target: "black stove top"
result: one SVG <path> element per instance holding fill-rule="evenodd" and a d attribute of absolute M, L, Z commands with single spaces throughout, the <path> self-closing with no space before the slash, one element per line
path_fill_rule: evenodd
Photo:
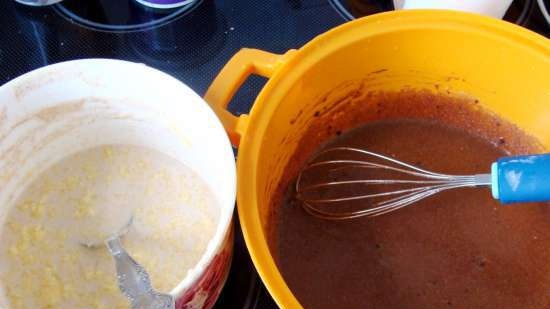
<path fill-rule="evenodd" d="M 67 0 L 49 7 L 28 7 L 11 0 L 0 0 L 0 85 L 24 73 L 49 64 L 78 58 L 115 58 L 144 63 L 168 73 L 183 81 L 198 93 L 203 94 L 215 76 L 232 55 L 243 47 L 260 48 L 271 52 L 280 53 L 292 48 L 298 48 L 317 35 L 354 17 L 393 8 L 387 0 L 196 0 L 192 4 L 167 11 L 160 11 L 143 7 L 134 0 Z M 228 281 L 215 308 L 256 309 L 273 309 L 277 308 L 261 283 L 250 260 L 236 219 L 237 226 L 234 259 Z M 536 0 L 516 0 L 507 18 L 514 21 L 523 15 L 520 24 L 550 37 L 550 29 L 543 19 L 535 4 Z M 255 97 L 265 82 L 262 78 L 252 77 L 240 89 L 230 105 L 230 110 L 236 113 L 244 113 L 248 111 Z"/>

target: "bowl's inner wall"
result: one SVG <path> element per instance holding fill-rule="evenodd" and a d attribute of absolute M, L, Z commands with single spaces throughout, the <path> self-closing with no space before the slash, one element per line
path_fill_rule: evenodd
<path fill-rule="evenodd" d="M 468 101 L 516 125 L 529 135 L 536 137 L 544 147 L 550 147 L 550 109 L 547 104 L 550 100 L 550 85 L 547 81 L 550 64 L 548 52 L 535 44 L 529 48 L 509 38 L 475 26 L 451 22 L 443 22 L 436 27 L 430 24 L 422 25 L 417 28 L 393 20 L 385 24 L 385 32 L 366 22 L 339 32 L 338 35 L 321 37 L 308 48 L 301 50 L 289 64 L 281 70 L 281 79 L 271 87 L 271 93 L 265 93 L 263 105 L 276 107 L 255 110 L 249 129 L 256 136 L 261 136 L 255 172 L 258 214 L 265 236 L 270 234 L 270 219 L 274 210 L 270 207 L 277 204 L 273 200 L 291 167 L 300 165 L 309 153 L 303 144 L 311 145 L 310 151 L 338 130 L 344 130 L 375 118 L 367 110 L 379 101 L 389 97 L 422 92 L 453 97 Z M 433 115 L 422 115 L 422 111 L 412 111 L 422 117 L 433 117 Z M 462 122 L 465 126 L 464 120 L 447 117 L 450 121 Z M 493 136 L 499 133 L 489 132 Z"/>

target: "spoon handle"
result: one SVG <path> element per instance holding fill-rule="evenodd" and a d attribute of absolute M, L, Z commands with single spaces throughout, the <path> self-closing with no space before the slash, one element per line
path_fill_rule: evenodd
<path fill-rule="evenodd" d="M 114 237 L 109 239 L 105 242 L 109 250 L 115 261 L 119 289 L 130 301 L 132 305 L 132 309 L 174 309 L 176 304 L 172 295 L 159 293 L 153 290 L 149 276 L 145 269 L 132 258 L 123 247 L 119 237 Z"/>

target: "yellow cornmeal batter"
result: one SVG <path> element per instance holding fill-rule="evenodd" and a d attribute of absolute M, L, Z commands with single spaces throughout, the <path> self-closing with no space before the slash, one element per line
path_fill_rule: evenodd
<path fill-rule="evenodd" d="M 169 292 L 185 277 L 189 269 L 195 265 L 205 251 L 208 242 L 215 232 L 220 210 L 216 200 L 205 183 L 190 169 L 176 160 L 158 152 L 141 147 L 117 145 L 94 148 L 64 159 L 41 175 L 26 189 L 8 215 L 0 237 L 0 276 L 12 308 L 129 308 L 128 303 L 117 288 L 113 259 L 104 247 L 89 249 L 80 244 L 89 237 L 103 237 L 126 216 L 133 214 L 134 220 L 129 232 L 123 238 L 123 243 L 131 255 L 148 270 L 154 287 L 163 292 Z"/>

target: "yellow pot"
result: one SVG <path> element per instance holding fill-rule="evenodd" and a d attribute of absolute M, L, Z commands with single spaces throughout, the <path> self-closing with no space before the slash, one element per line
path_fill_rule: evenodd
<path fill-rule="evenodd" d="M 271 200 L 281 177 L 305 131 L 313 121 L 315 111 L 338 104 L 346 104 L 345 97 L 354 91 L 391 91 L 403 89 L 427 89 L 433 92 L 441 91 L 472 96 L 478 99 L 481 105 L 516 124 L 526 132 L 538 138 L 546 149 L 550 149 L 550 40 L 512 24 L 491 18 L 457 12 L 420 10 L 394 12 L 375 15 L 348 23 L 319 36 L 300 49 L 277 55 L 257 50 L 243 49 L 230 60 L 214 81 L 205 97 L 221 119 L 234 144 L 239 146 L 238 167 L 238 210 L 243 232 L 254 263 L 267 288 L 281 308 L 302 308 L 285 283 L 270 252 L 267 241 Z M 231 97 L 250 74 L 257 74 L 270 79 L 258 96 L 249 115 L 234 116 L 225 109 Z M 369 81 L 359 86 L 364 79 Z"/>

